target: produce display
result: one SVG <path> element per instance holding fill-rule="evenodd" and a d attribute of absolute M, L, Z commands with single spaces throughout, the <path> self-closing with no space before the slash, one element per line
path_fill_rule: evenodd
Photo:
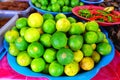
<path fill-rule="evenodd" d="M 0 29 L 4 24 L 5 26 L 5 22 L 6 23 L 11 19 L 9 18 L 3 18 L 1 19 L 0 20 Z"/>
<path fill-rule="evenodd" d="M 120 13 L 116 13 L 111 11 L 107 11 L 104 9 L 105 10 L 91 9 L 80 9 L 78 12 L 79 15 L 83 17 L 88 18 L 90 20 L 94 20 L 102 22 L 119 22 L 120 20 Z M 107 8 L 106 7 L 106 9 L 107 9 Z"/>
<path fill-rule="evenodd" d="M 32 4 L 33 4 L 38 8 L 46 11 L 55 12 L 71 12 L 72 8 L 76 6 L 84 5 L 85 4 L 79 1 L 81 0 L 31 0 Z"/>
<path fill-rule="evenodd" d="M 116 49 L 120 51 L 120 42 L 119 44 L 120 40 L 120 24 L 118 25 L 112 26 L 108 28 L 107 27 L 105 28 L 108 32 L 109 33 L 109 37 L 113 42 L 115 46 Z M 120 0 L 104 0 L 104 2 L 98 5 L 101 6 L 106 7 L 110 6 L 114 6 L 115 10 L 120 11 Z"/>
<path fill-rule="evenodd" d="M 112 48 L 105 35 L 100 29 L 98 24 L 96 21 L 92 21 L 84 23 L 82 22 L 76 21 L 76 19 L 72 17 L 68 17 L 64 14 L 60 13 L 55 16 L 51 14 L 47 13 L 42 15 L 39 13 L 31 13 L 27 18 L 25 17 L 21 17 L 15 22 L 16 24 L 12 29 L 6 32 L 4 36 L 5 40 L 9 43 L 9 54 L 16 57 L 16 59 L 17 63 L 21 66 L 30 68 L 33 72 L 39 72 L 44 74 L 48 74 L 52 76 L 74 76 L 83 72 L 85 72 L 93 69 L 101 59 L 102 57 L 107 55 L 111 52 Z"/>
<path fill-rule="evenodd" d="M 0 2 L 0 10 L 18 10 L 19 11 L 27 9 L 29 6 L 28 2 L 24 1 L 20 2 L 22 1 L 14 1 L 12 2 Z"/>

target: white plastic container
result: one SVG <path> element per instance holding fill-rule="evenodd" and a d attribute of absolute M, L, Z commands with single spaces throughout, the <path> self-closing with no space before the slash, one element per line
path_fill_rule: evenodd
<path fill-rule="evenodd" d="M 21 16 L 25 16 L 24 17 L 28 16 L 30 11 L 31 11 L 32 8 L 29 6 L 27 9 L 23 10 L 0 10 L 0 14 L 15 14 L 13 15 L 17 14 Z M 20 2 L 29 2 L 26 0 L 18 0 Z M 16 0 L 14 0 L 16 1 L 18 1 Z M 2 0 L 2 2 L 3 2 L 3 1 Z"/>
<path fill-rule="evenodd" d="M 8 30 L 9 30 L 15 25 L 15 21 L 18 19 L 18 15 L 16 14 L 17 15 L 9 14 L 1 14 L 0 12 L 0 18 L 10 18 L 10 19 L 5 25 L 0 28 L 0 47 L 4 46 L 3 45 L 4 33 Z"/>

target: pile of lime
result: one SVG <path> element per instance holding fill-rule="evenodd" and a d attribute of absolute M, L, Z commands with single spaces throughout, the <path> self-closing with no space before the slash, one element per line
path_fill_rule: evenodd
<path fill-rule="evenodd" d="M 76 6 L 81 6 L 85 4 L 82 2 L 79 1 L 81 0 L 31 0 L 32 4 L 36 6 L 36 7 L 41 9 L 44 10 L 52 12 L 71 12 L 72 8 Z"/>
<path fill-rule="evenodd" d="M 81 22 L 77 22 L 75 18 L 71 17 L 66 17 L 64 14 L 60 13 L 55 16 L 51 14 L 47 13 L 42 15 L 39 13 L 33 13 L 28 16 L 28 18 L 24 17 L 20 17 L 20 18 L 16 20 L 16 25 L 10 30 L 6 32 L 4 36 L 5 40 L 9 43 L 9 54 L 16 57 L 16 59 L 17 63 L 21 66 L 30 68 L 33 72 L 38 72 L 46 74 L 50 74 L 52 76 L 61 76 L 65 75 L 70 76 L 74 76 L 81 73 L 82 70 L 82 72 L 92 70 L 97 63 L 101 60 L 102 56 L 108 55 L 111 51 L 112 48 L 107 39 L 105 34 L 101 31 L 98 24 L 94 21 L 87 22 L 85 23 Z"/>

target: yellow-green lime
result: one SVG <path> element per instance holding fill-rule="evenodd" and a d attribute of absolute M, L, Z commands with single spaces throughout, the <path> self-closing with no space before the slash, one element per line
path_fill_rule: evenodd
<path fill-rule="evenodd" d="M 79 64 L 80 63 L 74 61 L 69 64 L 65 65 L 65 67 L 64 71 L 67 76 L 74 76 L 78 73 L 80 69 Z"/>
<path fill-rule="evenodd" d="M 74 61 L 79 62 L 81 61 L 84 55 L 82 51 L 80 50 L 76 50 L 78 51 L 74 52 Z"/>
<path fill-rule="evenodd" d="M 39 13 L 33 13 L 29 15 L 28 18 L 28 25 L 31 27 L 41 27 L 43 23 L 43 16 Z"/>
<path fill-rule="evenodd" d="M 23 51 L 18 54 L 16 60 L 17 58 L 17 63 L 21 66 L 26 66 L 30 65 L 32 59 L 31 58 L 26 51 Z"/>
<path fill-rule="evenodd" d="M 67 18 L 65 14 L 61 13 L 58 13 L 55 17 L 55 19 L 56 21 L 62 18 Z"/>
<path fill-rule="evenodd" d="M 96 64 L 97 63 L 100 61 L 101 57 L 99 53 L 95 51 L 94 51 L 92 55 L 92 58 Z"/>
<path fill-rule="evenodd" d="M 91 45 L 89 44 L 83 44 L 82 49 L 81 49 L 85 57 L 86 56 L 91 56 L 93 52 L 93 49 Z"/>
<path fill-rule="evenodd" d="M 56 28 L 58 32 L 59 31 L 66 32 L 70 29 L 71 25 L 68 19 L 64 18 L 62 18 L 58 20 L 56 24 Z"/>
<path fill-rule="evenodd" d="M 40 38 L 40 40 L 41 44 L 45 46 L 46 47 L 51 47 L 51 41 L 50 43 L 51 35 L 49 34 L 42 34 Z"/>

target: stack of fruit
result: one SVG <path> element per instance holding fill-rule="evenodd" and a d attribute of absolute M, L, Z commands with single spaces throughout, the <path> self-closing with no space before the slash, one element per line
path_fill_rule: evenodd
<path fill-rule="evenodd" d="M 16 60 L 19 65 L 22 66 L 30 67 L 30 69 L 34 72 L 39 72 L 49 74 L 52 76 L 62 76 L 60 75 L 74 76 L 79 73 L 83 71 L 88 71 L 94 68 L 95 65 L 99 62 L 102 57 L 103 56 L 108 55 L 111 51 L 111 46 L 108 41 L 105 35 L 100 29 L 98 24 L 94 21 L 88 22 L 86 23 L 78 22 L 72 17 L 66 17 L 64 14 L 60 13 L 55 16 L 55 17 L 51 14 L 47 13 L 42 16 L 41 14 L 37 13 L 33 13 L 27 18 L 23 17 L 19 18 L 16 22 L 16 25 L 10 30 L 5 33 L 5 39 L 9 44 L 9 52 L 12 56 L 16 56 Z"/>
<path fill-rule="evenodd" d="M 46 11 L 55 12 L 71 12 L 71 11 L 73 7 L 83 5 L 83 3 L 78 0 L 31 0 L 32 4 L 33 4 L 38 8 Z"/>

